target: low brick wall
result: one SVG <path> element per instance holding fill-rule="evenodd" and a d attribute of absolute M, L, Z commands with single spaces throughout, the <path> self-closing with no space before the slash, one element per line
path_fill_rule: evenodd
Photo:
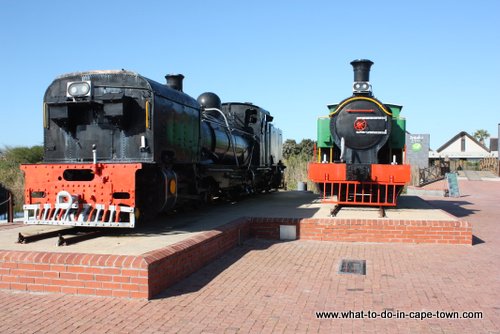
<path fill-rule="evenodd" d="M 247 219 L 242 218 L 211 231 L 203 232 L 191 238 L 167 247 L 136 256 L 105 255 L 99 254 L 58 253 L 21 251 L 6 251 L 0 250 L 0 289 L 90 295 L 150 299 L 171 285 L 181 280 L 212 261 L 238 244 L 248 237 L 249 227 Z"/>
<path fill-rule="evenodd" d="M 89 254 L 61 253 L 17 251 L 0 251 L 0 289 L 6 289 L 44 292 L 54 292 L 74 294 L 108 296 L 119 297 L 148 298 L 148 271 L 143 258 L 134 256 L 101 255 Z"/>
<path fill-rule="evenodd" d="M 362 220 L 329 218 L 321 219 L 275 218 L 241 218 L 213 230 L 202 232 L 188 239 L 167 247 L 136 256 L 18 251 L 0 251 L 0 289 L 5 289 L 29 291 L 150 299 L 173 284 L 195 272 L 249 237 L 255 237 L 280 240 L 280 225 L 295 226 L 297 239 L 306 240 L 324 240 L 348 242 L 388 242 L 411 243 L 452 244 L 472 245 L 472 226 L 466 221 L 409 221 L 382 219 Z"/>
<path fill-rule="evenodd" d="M 219 227 L 215 230 L 203 232 L 198 235 L 165 248 L 146 253 L 143 256 L 148 265 L 147 266 L 149 273 L 149 297 L 151 298 L 173 284 L 190 275 L 242 242 L 249 236 L 249 228 L 248 219 L 241 218 L 232 222 Z"/>
<path fill-rule="evenodd" d="M 437 220 L 433 221 L 415 220 L 391 220 L 386 218 L 376 219 L 346 219 L 332 218 L 310 219 L 264 218 L 250 218 L 250 236 L 272 239 L 280 239 L 280 225 L 296 225 L 297 239 L 310 240 L 354 242 L 376 242 L 409 243 L 448 244 L 459 244 L 472 245 L 472 225 L 465 221 L 447 221 Z"/>

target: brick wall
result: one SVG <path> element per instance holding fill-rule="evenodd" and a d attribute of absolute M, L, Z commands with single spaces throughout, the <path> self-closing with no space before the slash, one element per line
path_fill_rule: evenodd
<path fill-rule="evenodd" d="M 151 298 L 163 290 L 199 269 L 241 242 L 248 237 L 249 226 L 247 220 L 243 218 L 222 226 L 215 230 L 203 232 L 191 238 L 167 247 L 137 256 L 129 256 L 90 254 L 36 252 L 24 251 L 0 251 L 0 289 L 92 295 L 133 298 Z"/>
<path fill-rule="evenodd" d="M 239 244 L 247 238 L 249 234 L 249 225 L 247 219 L 241 218 L 219 227 L 215 230 L 200 233 L 189 239 L 182 241 L 171 246 L 144 254 L 144 258 L 148 264 L 149 278 L 149 296 L 151 297 L 157 294 L 173 284 L 188 276 Z"/>
<path fill-rule="evenodd" d="M 250 218 L 250 236 L 272 239 L 279 239 L 279 225 L 297 225 L 297 239 L 331 241 L 354 242 L 384 242 L 407 243 L 452 244 L 472 244 L 472 225 L 465 221 L 454 221 L 392 220 L 386 218 L 376 219 L 342 219 L 336 218 L 306 219 L 266 218 Z"/>
<path fill-rule="evenodd" d="M 87 254 L 15 251 L 0 251 L 0 289 L 6 289 L 44 292 L 54 292 L 74 294 L 138 298 L 148 298 L 148 274 L 144 259 L 134 256 L 103 255 Z"/>
<path fill-rule="evenodd" d="M 216 229 L 200 233 L 179 243 L 137 256 L 16 251 L 0 251 L 0 289 L 63 293 L 149 299 L 212 261 L 249 237 L 280 239 L 280 225 L 289 225 L 296 226 L 297 239 L 308 240 L 322 240 L 358 242 L 436 243 L 441 244 L 472 244 L 472 226 L 466 221 L 407 221 L 383 219 L 361 220 L 340 219 L 256 218 L 241 218 Z"/>

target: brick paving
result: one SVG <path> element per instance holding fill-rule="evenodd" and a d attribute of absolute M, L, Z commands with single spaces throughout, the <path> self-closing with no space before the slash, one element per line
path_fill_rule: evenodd
<path fill-rule="evenodd" d="M 472 223 L 475 245 L 431 245 L 360 243 L 308 241 L 280 242 L 256 239 L 249 240 L 150 301 L 4 291 L 0 291 L 0 333 L 250 333 L 500 333 L 500 260 L 498 253 L 500 242 L 499 218 L 500 183 L 484 181 L 464 181 L 460 180 L 461 198 L 426 198 L 430 203 Z M 350 311 L 459 311 L 479 311 L 483 313 L 482 319 L 342 319 L 316 319 L 316 311 Z M 367 263 L 367 276 L 338 274 L 340 259 L 365 259 Z"/>

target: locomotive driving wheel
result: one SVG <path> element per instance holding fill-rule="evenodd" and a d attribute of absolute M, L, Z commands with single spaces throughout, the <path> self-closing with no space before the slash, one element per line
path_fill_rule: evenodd
<path fill-rule="evenodd" d="M 161 210 L 162 204 L 160 199 L 165 198 L 165 189 L 159 185 L 164 184 L 164 180 L 159 170 L 155 168 L 141 170 L 137 175 L 137 206 L 136 210 L 139 214 L 140 220 L 149 220 L 158 214 Z"/>

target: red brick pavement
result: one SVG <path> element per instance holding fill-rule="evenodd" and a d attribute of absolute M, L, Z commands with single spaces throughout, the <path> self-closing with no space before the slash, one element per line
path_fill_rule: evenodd
<path fill-rule="evenodd" d="M 332 333 L 500 333 L 500 263 L 498 252 L 500 244 L 499 215 L 500 183 L 484 181 L 462 181 L 460 186 L 463 197 L 455 199 L 428 198 L 431 203 L 472 222 L 476 242 L 474 246 L 452 245 L 424 245 L 330 242 L 310 241 L 277 242 L 265 240 L 250 240 L 166 291 L 158 298 L 148 301 L 4 291 L 0 291 L 0 333 L 231 333 Z M 483 319 L 368 319 L 320 320 L 315 317 L 315 311 L 350 311 L 386 311 L 483 311 Z M 343 275 L 337 273 L 340 259 L 367 259 L 367 276 Z"/>

